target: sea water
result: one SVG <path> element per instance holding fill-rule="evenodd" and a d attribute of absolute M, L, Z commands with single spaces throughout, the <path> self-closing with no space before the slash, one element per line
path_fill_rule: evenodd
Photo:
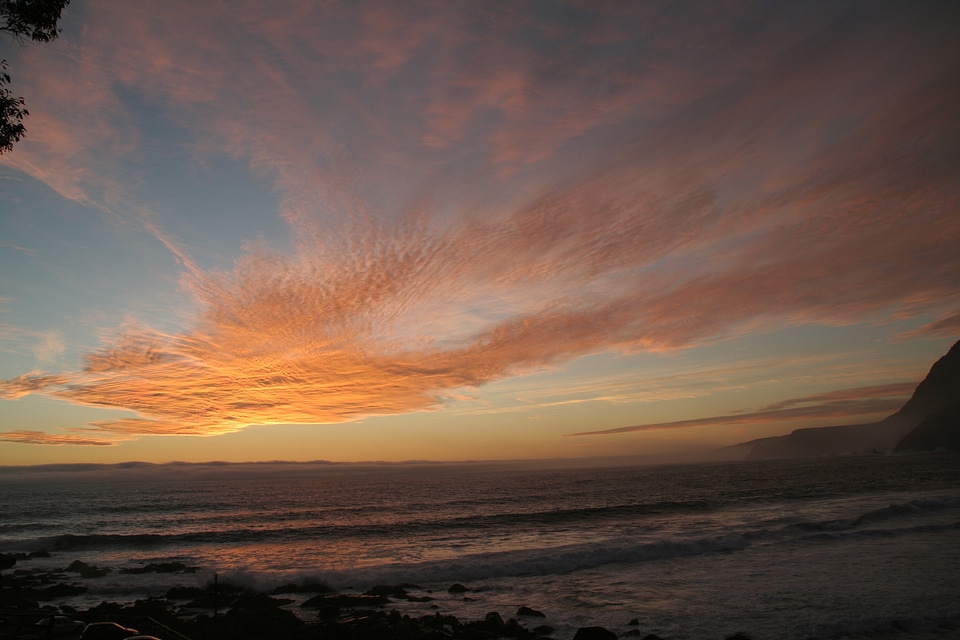
<path fill-rule="evenodd" d="M 424 602 L 398 601 L 387 606 L 415 616 L 440 612 L 468 621 L 497 610 L 506 620 L 523 604 L 546 613 L 546 619 L 522 620 L 529 626 L 550 624 L 556 638 L 572 638 L 578 626 L 604 626 L 621 634 L 632 628 L 667 638 L 723 638 L 739 631 L 758 639 L 833 638 L 860 634 L 888 638 L 960 634 L 960 457 L 945 453 L 907 456 L 862 456 L 813 460 L 600 468 L 565 468 L 561 462 L 535 468 L 520 463 L 369 465 L 297 464 L 185 465 L 0 469 L 0 552 L 50 551 L 50 557 L 21 560 L 18 569 L 62 569 L 76 559 L 112 572 L 99 578 L 69 577 L 88 591 L 53 603 L 89 608 L 104 600 L 122 602 L 164 593 L 173 585 L 199 586 L 217 579 L 267 591 L 281 584 L 320 580 L 338 590 L 361 592 L 377 584 L 416 584 L 407 590 Z M 176 561 L 199 569 L 191 574 L 124 574 L 120 570 Z M 467 593 L 448 593 L 454 582 L 467 586 Z"/>

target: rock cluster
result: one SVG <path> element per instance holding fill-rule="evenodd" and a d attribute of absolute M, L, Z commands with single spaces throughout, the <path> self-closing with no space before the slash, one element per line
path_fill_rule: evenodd
<path fill-rule="evenodd" d="M 421 588 L 410 584 L 376 586 L 362 594 L 335 593 L 322 584 L 285 585 L 265 594 L 222 582 L 200 587 L 174 586 L 164 596 L 138 600 L 132 604 L 104 602 L 83 612 L 67 606 L 53 607 L 44 602 L 84 592 L 84 586 L 73 583 L 71 576 L 100 577 L 109 572 L 76 560 L 60 571 L 12 569 L 17 558 L 0 557 L 3 562 L 2 605 L 7 614 L 0 624 L 0 637 L 29 637 L 36 621 L 51 615 L 62 614 L 87 623 L 109 620 L 164 638 L 262 640 L 281 637 L 290 640 L 493 640 L 498 638 L 522 640 L 551 640 L 556 630 L 547 623 L 528 628 L 518 618 L 546 622 L 547 614 L 525 605 L 518 607 L 515 616 L 505 620 L 498 612 L 490 612 L 481 620 L 463 622 L 454 616 L 441 613 L 412 617 L 389 607 L 398 601 L 423 602 L 432 598 L 410 595 Z M 573 640 L 616 640 L 621 636 L 641 637 L 636 627 L 620 635 L 602 627 L 579 628 Z M 191 567 L 169 565 L 149 565 L 133 573 L 189 573 Z M 312 616 L 297 616 L 295 601 L 283 595 L 311 595 L 298 606 Z M 458 594 L 470 591 L 461 585 L 452 585 L 449 593 Z M 657 635 L 647 634 L 643 640 L 659 640 Z M 638 627 L 638 620 L 631 620 L 629 626 Z"/>

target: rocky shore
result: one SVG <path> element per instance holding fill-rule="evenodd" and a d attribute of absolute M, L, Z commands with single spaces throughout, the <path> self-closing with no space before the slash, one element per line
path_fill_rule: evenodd
<path fill-rule="evenodd" d="M 287 584 L 265 593 L 214 579 L 204 586 L 170 586 L 165 595 L 123 603 L 105 601 L 91 608 L 77 609 L 61 602 L 86 591 L 83 580 L 102 577 L 112 571 L 75 560 L 59 570 L 24 568 L 30 558 L 50 556 L 40 552 L 32 555 L 0 556 L 0 637 L 29 639 L 50 637 L 50 633 L 36 623 L 57 614 L 84 623 L 110 621 L 165 640 L 267 640 L 277 638 L 295 640 L 490 640 L 500 637 L 521 640 L 561 640 L 543 612 L 522 604 L 505 616 L 493 610 L 481 620 L 463 621 L 438 610 L 431 615 L 413 616 L 403 613 L 404 603 L 430 602 L 432 598 L 422 594 L 417 584 L 379 585 L 363 593 L 338 593 L 319 583 Z M 569 640 L 615 640 L 621 637 L 634 637 L 640 640 L 659 640 L 656 634 L 643 631 L 640 620 L 624 621 L 623 628 L 582 627 Z M 197 569 L 173 561 L 120 570 L 132 574 L 155 574 L 157 582 L 176 582 L 176 575 L 195 573 Z M 453 584 L 448 593 L 469 598 L 466 586 Z M 739 633 L 726 640 L 747 640 L 747 636 Z M 75 630 L 56 637 L 80 637 Z"/>

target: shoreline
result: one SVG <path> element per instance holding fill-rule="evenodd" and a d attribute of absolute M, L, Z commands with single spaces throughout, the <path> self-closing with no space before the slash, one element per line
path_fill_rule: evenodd
<path fill-rule="evenodd" d="M 482 619 L 462 620 L 436 603 L 455 596 L 476 605 L 483 593 L 460 584 L 451 584 L 445 594 L 429 592 L 414 584 L 379 585 L 361 593 L 333 589 L 318 581 L 284 584 L 266 592 L 215 577 L 202 586 L 184 586 L 181 579 L 200 570 L 177 562 L 148 564 L 137 570 L 125 569 L 121 573 L 150 575 L 155 586 L 165 588 L 164 595 L 117 602 L 104 599 L 93 607 L 75 607 L 63 602 L 87 592 L 83 580 L 101 577 L 110 571 L 75 560 L 62 571 L 10 566 L 11 555 L 1 556 L 3 571 L 0 581 L 0 637 L 21 640 L 40 640 L 51 636 L 37 629 L 36 622 L 56 614 L 85 623 L 110 621 L 165 640 L 268 640 L 280 637 L 293 640 L 493 640 L 500 637 L 521 640 L 616 640 L 621 637 L 642 640 L 670 640 L 671 635 L 662 636 L 635 618 L 617 625 L 562 628 L 545 613 L 519 602 L 511 611 L 489 611 Z M 936 629 L 912 629 L 892 620 L 891 628 L 837 636 L 849 640 L 893 640 L 904 638 L 938 640 L 954 636 L 960 629 L 960 620 L 946 620 Z M 742 630 L 735 633 L 716 633 L 716 640 L 765 640 Z M 55 636 L 69 640 L 81 637 L 78 631 Z M 14 557 L 25 564 L 32 559 L 27 553 Z M 433 613 L 415 613 L 413 609 L 423 610 L 427 606 Z M 37 557 L 51 557 L 43 551 Z"/>
<path fill-rule="evenodd" d="M 198 573 L 199 569 L 178 562 L 150 563 L 139 569 L 122 569 L 116 573 L 152 576 L 152 584 L 165 590 L 163 595 L 117 601 L 105 600 L 86 608 L 66 604 L 86 594 L 85 580 L 100 578 L 114 571 L 75 560 L 61 570 L 26 566 L 33 558 L 51 558 L 48 552 L 0 556 L 4 570 L 0 579 L 0 636 L 7 638 L 37 639 L 49 636 L 37 630 L 36 623 L 51 616 L 63 616 L 86 623 L 110 621 L 167 640 L 265 640 L 280 637 L 296 640 L 322 638 L 402 640 L 490 640 L 494 638 L 515 638 L 519 640 L 559 640 L 544 613 L 520 604 L 512 616 L 491 610 L 482 620 L 463 621 L 432 603 L 434 597 L 414 584 L 378 585 L 362 593 L 336 591 L 322 583 L 309 581 L 282 585 L 265 592 L 215 577 L 201 586 L 184 586 L 182 578 Z M 580 640 L 612 640 L 620 635 L 642 636 L 636 624 L 626 625 L 622 634 L 595 627 L 576 636 Z M 472 601 L 477 594 L 460 584 L 452 584 L 446 594 Z M 424 606 L 424 602 L 434 613 L 418 615 L 403 611 L 404 604 Z M 56 635 L 63 638 L 79 637 L 79 632 Z M 660 636 L 644 633 L 644 637 L 655 640 Z"/>
<path fill-rule="evenodd" d="M 110 621 L 167 640 L 266 640 L 279 637 L 291 639 L 412 640 L 492 640 L 499 637 L 521 640 L 556 640 L 569 637 L 578 640 L 614 640 L 620 636 L 662 640 L 658 635 L 641 631 L 639 620 L 625 621 L 623 630 L 611 630 L 601 627 L 584 627 L 571 634 L 558 635 L 544 613 L 520 603 L 512 615 L 490 610 L 483 619 L 463 621 L 430 603 L 433 614 L 419 615 L 402 612 L 403 604 L 428 603 L 435 599 L 413 584 L 378 585 L 362 593 L 339 592 L 319 582 L 281 585 L 266 593 L 216 578 L 202 587 L 177 585 L 172 578 L 165 594 L 126 602 L 102 601 L 94 607 L 80 608 L 57 602 L 84 594 L 83 579 L 101 577 L 107 571 L 76 560 L 61 572 L 32 568 L 6 569 L 0 578 L 0 637 L 29 640 L 50 637 L 37 629 L 37 622 L 52 616 L 62 616 L 85 623 Z M 165 581 L 161 578 L 193 573 L 197 569 L 177 563 L 147 565 L 141 573 L 155 574 L 157 584 Z M 477 594 L 461 584 L 452 584 L 447 593 L 472 601 Z M 79 637 L 79 631 L 56 636 L 69 639 Z M 750 636 L 739 634 L 728 638 L 739 640 L 749 640 Z"/>

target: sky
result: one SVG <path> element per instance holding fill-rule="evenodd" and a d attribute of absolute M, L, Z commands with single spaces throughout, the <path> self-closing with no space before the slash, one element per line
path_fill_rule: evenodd
<path fill-rule="evenodd" d="M 27 101 L 26 138 L 0 158 L 0 465 L 131 461 L 385 460 L 493 460 L 622 456 L 661 461 L 809 426 L 871 422 L 894 412 L 960 334 L 960 6 L 954 1 L 618 2 L 327 2 L 304 0 L 157 3 L 73 0 L 62 15 L 60 39 L 45 45 L 0 41 L 15 92 Z"/>

